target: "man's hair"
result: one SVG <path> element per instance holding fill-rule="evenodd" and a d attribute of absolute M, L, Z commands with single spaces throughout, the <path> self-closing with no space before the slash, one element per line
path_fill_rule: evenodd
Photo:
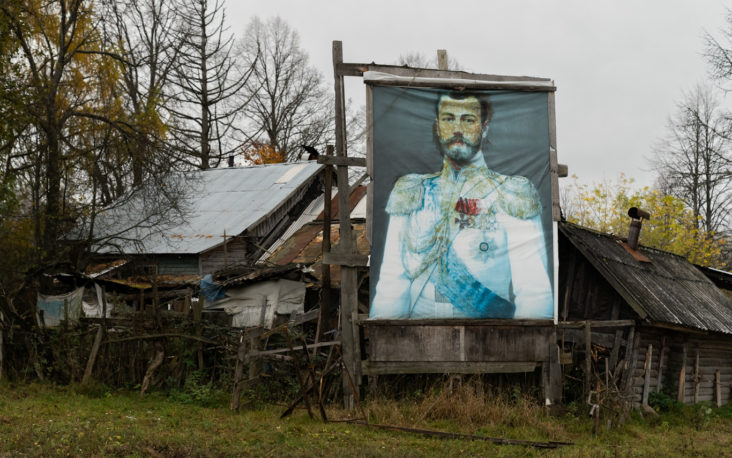
<path fill-rule="evenodd" d="M 440 93 L 435 104 L 436 116 L 439 117 L 440 104 L 444 98 L 448 97 L 457 100 L 463 100 L 469 98 L 474 98 L 478 100 L 481 108 L 481 124 L 488 122 L 490 122 L 493 113 L 491 105 L 486 94 L 476 92 L 451 90 L 453 91 L 447 91 Z"/>

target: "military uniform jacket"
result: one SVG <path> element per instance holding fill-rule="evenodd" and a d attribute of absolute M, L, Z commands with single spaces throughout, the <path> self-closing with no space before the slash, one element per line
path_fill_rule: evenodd
<path fill-rule="evenodd" d="M 446 158 L 441 172 L 433 174 L 412 174 L 401 177 L 396 183 L 387 204 L 389 219 L 379 278 L 371 305 L 370 318 L 551 318 L 553 314 L 553 297 L 548 274 L 544 236 L 540 220 L 541 206 L 535 187 L 526 177 L 506 176 L 488 169 L 480 152 L 471 164 L 456 171 Z"/>

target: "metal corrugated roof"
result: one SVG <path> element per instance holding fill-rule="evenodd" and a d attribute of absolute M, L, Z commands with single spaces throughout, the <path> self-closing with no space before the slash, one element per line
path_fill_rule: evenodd
<path fill-rule="evenodd" d="M 560 230 L 641 317 L 653 322 L 671 324 L 732 334 L 732 301 L 697 268 L 682 257 L 668 252 L 644 247 L 638 249 L 652 262 L 639 262 L 626 250 L 617 238 L 568 223 L 559 223 Z"/>
<path fill-rule="evenodd" d="M 297 220 L 295 220 L 279 238 L 275 242 L 271 244 L 267 251 L 263 253 L 257 263 L 264 262 L 284 243 L 289 239 L 301 228 L 305 225 L 323 217 L 325 194 L 323 193 L 310 203 Z M 351 193 L 350 197 L 352 210 L 350 214 L 351 218 L 366 218 L 366 186 L 359 186 Z M 333 186 L 331 195 L 334 220 L 337 216 L 338 202 L 338 189 Z"/>
<path fill-rule="evenodd" d="M 320 280 L 322 274 L 323 222 L 313 222 L 304 225 L 297 231 L 269 257 L 268 262 L 275 265 L 302 264 L 310 265 L 313 270 L 312 275 Z M 366 236 L 366 223 L 352 223 L 352 229 L 355 234 L 357 251 L 361 254 L 369 254 L 370 246 Z M 331 265 L 331 285 L 335 287 L 340 284 L 340 265 Z M 340 233 L 338 223 L 332 223 L 331 228 L 331 246 L 338 244 Z"/>
<path fill-rule="evenodd" d="M 139 241 L 123 243 L 122 247 L 125 252 L 136 252 L 150 254 L 193 254 L 205 251 L 223 243 L 224 237 L 237 235 L 256 225 L 274 211 L 299 189 L 307 185 L 324 166 L 314 161 L 275 164 L 247 167 L 223 168 L 189 172 L 176 178 L 185 181 L 188 189 L 185 222 L 165 228 L 161 233 L 158 227 L 132 229 L 126 238 Z M 105 227 L 104 213 L 97 224 L 101 228 Z M 134 211 L 128 211 L 130 218 L 134 217 Z M 115 222 L 106 226 L 119 224 Z"/>

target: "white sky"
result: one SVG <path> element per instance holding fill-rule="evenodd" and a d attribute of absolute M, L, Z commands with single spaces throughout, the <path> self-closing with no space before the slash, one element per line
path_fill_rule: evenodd
<path fill-rule="evenodd" d="M 622 171 L 642 185 L 653 185 L 654 174 L 647 161 L 653 146 L 665 132 L 666 122 L 682 92 L 707 79 L 707 65 L 702 55 L 705 30 L 716 34 L 725 24 L 727 9 L 732 3 L 715 0 L 681 1 L 677 0 L 611 1 L 577 0 L 387 1 L 310 0 L 230 1 L 225 2 L 231 32 L 241 34 L 252 15 L 265 19 L 278 14 L 300 33 L 301 47 L 310 54 L 311 63 L 332 83 L 331 41 L 342 40 L 345 62 L 375 62 L 379 64 L 395 64 L 401 54 L 419 52 L 432 58 L 437 49 L 445 49 L 468 72 L 546 77 L 553 78 L 558 89 L 556 97 L 557 131 L 559 163 L 569 164 L 570 174 L 575 174 L 585 183 L 607 179 L 614 180 Z M 360 79 L 348 77 L 345 96 L 363 105 L 364 90 Z"/>

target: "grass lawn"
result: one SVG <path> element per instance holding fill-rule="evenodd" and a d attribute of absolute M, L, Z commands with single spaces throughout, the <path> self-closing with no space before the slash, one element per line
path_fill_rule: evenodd
<path fill-rule="evenodd" d="M 352 423 L 327 423 L 309 418 L 306 411 L 298 410 L 284 421 L 278 418 L 284 406 L 263 404 L 246 406 L 238 413 L 229 412 L 224 394 L 205 407 L 159 392 L 140 397 L 136 392 L 101 389 L 88 390 L 37 384 L 12 386 L 0 384 L 0 456 L 242 456 L 530 456 L 539 455 L 586 456 L 732 456 L 732 410 L 729 405 L 721 410 L 691 407 L 675 413 L 644 419 L 635 416 L 619 428 L 593 436 L 591 419 L 572 415 L 557 418 L 546 415 L 543 409 L 523 400 L 475 400 L 466 395 L 435 395 L 407 401 L 377 400 L 364 404 L 370 422 L 522 440 L 572 442 L 576 445 L 550 450 L 511 445 L 496 445 L 489 442 L 430 438 L 417 434 L 375 429 Z M 349 414 L 332 406 L 327 412 L 332 419 L 345 419 Z"/>

